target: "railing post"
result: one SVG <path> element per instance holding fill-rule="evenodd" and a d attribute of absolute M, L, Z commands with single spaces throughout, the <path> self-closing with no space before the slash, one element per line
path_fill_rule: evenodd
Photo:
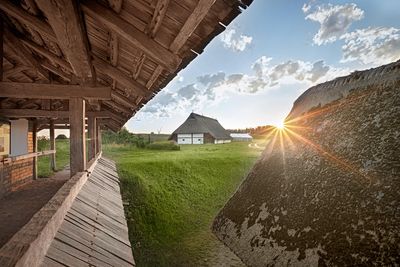
<path fill-rule="evenodd" d="M 86 168 L 86 151 L 85 128 L 85 102 L 83 98 L 69 98 L 69 111 L 70 133 L 70 173 L 71 177 L 79 172 L 83 172 Z"/>
<path fill-rule="evenodd" d="M 96 150 L 97 148 L 97 153 L 100 153 L 102 150 L 102 141 L 101 128 L 100 124 L 101 123 L 97 124 L 97 129 L 96 133 L 97 137 L 96 140 L 97 138 L 97 145 Z"/>
<path fill-rule="evenodd" d="M 50 121 L 49 133 L 50 137 L 50 150 L 56 150 L 55 139 L 55 137 L 54 122 L 52 118 Z M 52 170 L 55 171 L 56 171 L 56 154 L 54 153 L 50 155 L 50 165 Z"/>
<path fill-rule="evenodd" d="M 37 137 L 38 128 L 38 124 L 37 120 L 34 120 L 32 130 L 33 152 L 37 153 L 38 152 Z M 38 157 L 36 155 L 33 159 L 33 178 L 35 181 L 38 177 L 38 164 L 37 166 L 38 161 Z"/>
<path fill-rule="evenodd" d="M 92 160 L 96 155 L 96 135 L 97 128 L 96 125 L 96 118 L 93 116 L 89 116 L 88 119 L 88 136 L 89 140 L 88 151 L 88 161 Z"/>

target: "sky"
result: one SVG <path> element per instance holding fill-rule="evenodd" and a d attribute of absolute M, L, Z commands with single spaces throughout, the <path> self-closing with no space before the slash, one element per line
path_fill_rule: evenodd
<path fill-rule="evenodd" d="M 250 7 L 242 12 L 222 33 L 214 38 L 202 53 L 183 70 L 155 97 L 150 101 L 131 119 L 124 125 L 132 132 L 153 132 L 170 133 L 175 129 L 193 112 L 218 119 L 225 128 L 233 129 L 280 123 L 289 112 L 295 99 L 309 87 L 358 70 L 362 70 L 392 62 L 400 59 L 400 0 L 372 0 L 346 1 L 254 0 Z"/>

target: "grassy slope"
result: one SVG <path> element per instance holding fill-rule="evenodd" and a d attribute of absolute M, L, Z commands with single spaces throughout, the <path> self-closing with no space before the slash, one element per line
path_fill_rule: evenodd
<path fill-rule="evenodd" d="M 130 202 L 127 211 L 127 217 L 135 259 L 139 266 L 199 266 L 215 246 L 215 240 L 210 231 L 212 219 L 234 191 L 257 158 L 260 152 L 254 149 L 248 148 L 247 143 L 233 143 L 221 145 L 182 146 L 180 151 L 162 151 L 140 150 L 134 148 L 119 146 L 104 146 L 105 154 L 116 161 L 122 183 L 122 188 L 124 200 Z"/>
<path fill-rule="evenodd" d="M 62 170 L 68 163 L 69 165 L 69 140 L 56 140 L 56 166 L 58 170 Z M 53 173 L 50 168 L 50 157 L 48 156 L 41 156 L 43 157 L 39 157 L 38 164 L 38 176 L 41 177 L 48 177 L 52 175 Z M 39 140 L 38 143 L 38 151 L 49 150 L 50 148 L 50 144 L 48 140 Z"/>

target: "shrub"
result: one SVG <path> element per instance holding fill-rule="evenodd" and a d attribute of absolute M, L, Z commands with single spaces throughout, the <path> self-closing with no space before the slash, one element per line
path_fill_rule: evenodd
<path fill-rule="evenodd" d="M 139 148 L 145 148 L 145 147 L 148 142 L 142 137 L 131 133 L 124 127 L 119 132 L 115 133 L 111 131 L 103 131 L 102 134 L 102 142 L 105 144 L 118 144 L 129 145 L 133 145 Z"/>
<path fill-rule="evenodd" d="M 55 139 L 59 140 L 68 139 L 66 135 L 62 134 L 59 134 Z"/>
<path fill-rule="evenodd" d="M 146 148 L 154 150 L 168 150 L 170 151 L 177 150 L 175 151 L 180 150 L 180 146 L 176 144 L 173 142 L 167 141 L 163 141 L 165 142 L 157 142 L 151 143 L 146 146 Z"/>

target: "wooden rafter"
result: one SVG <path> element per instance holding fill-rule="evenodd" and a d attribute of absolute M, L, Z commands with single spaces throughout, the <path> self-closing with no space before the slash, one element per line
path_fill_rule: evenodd
<path fill-rule="evenodd" d="M 130 91 L 132 95 L 139 95 L 143 96 L 147 94 L 148 94 L 147 88 L 136 81 L 132 79 L 127 75 L 122 73 L 120 70 L 115 67 L 114 67 L 103 60 L 97 57 L 93 57 L 93 64 L 96 69 L 100 72 L 105 74 L 116 80 L 123 85 L 127 87 Z"/>
<path fill-rule="evenodd" d="M 9 77 L 26 70 L 29 69 L 27 66 L 20 65 L 16 65 L 14 68 L 4 71 L 3 76 L 4 79 L 7 79 Z"/>
<path fill-rule="evenodd" d="M 146 87 L 149 89 L 151 89 L 156 80 L 158 79 L 161 74 L 163 70 L 163 68 L 159 65 L 158 65 L 152 75 L 149 80 L 146 84 Z"/>
<path fill-rule="evenodd" d="M 108 0 L 109 6 L 117 13 L 119 13 L 121 10 L 123 2 L 123 0 Z"/>
<path fill-rule="evenodd" d="M 51 61 L 59 65 L 65 69 L 71 71 L 72 71 L 72 69 L 70 63 L 61 58 L 60 58 L 46 49 L 27 39 L 23 38 L 24 39 L 21 39 L 24 44 L 36 52 L 43 56 L 47 58 Z"/>
<path fill-rule="evenodd" d="M 2 10 L 11 16 L 22 22 L 27 25 L 34 28 L 44 35 L 50 40 L 54 42 L 57 42 L 57 40 L 52 29 L 47 24 L 23 9 L 11 3 L 11 1 L 0 1 L 0 9 Z"/>
<path fill-rule="evenodd" d="M 13 118 L 33 118 L 31 117 L 38 118 L 68 118 L 69 116 L 69 111 L 67 111 L 61 110 L 63 111 L 56 110 L 22 109 L 0 109 L 0 116 L 8 117 Z M 110 118 L 114 116 L 108 111 L 88 111 L 87 113 L 86 111 L 86 116 L 93 116 L 99 118 Z"/>
<path fill-rule="evenodd" d="M 4 73 L 3 66 L 4 48 L 3 43 L 4 45 L 4 26 L 3 19 L 4 18 L 0 17 L 0 81 L 4 80 L 3 79 L 3 71 Z"/>
<path fill-rule="evenodd" d="M 153 38 L 155 37 L 162 23 L 164 17 L 166 13 L 170 0 L 159 0 L 156 5 L 150 22 L 147 26 L 145 30 L 146 34 Z"/>
<path fill-rule="evenodd" d="M 49 63 L 45 61 L 41 61 L 40 63 L 42 66 L 43 67 L 52 73 L 57 75 L 61 77 L 65 80 L 70 82 L 75 80 L 74 79 L 74 77 L 76 81 L 76 79 L 73 75 L 66 73 L 61 69 L 56 67 Z"/>
<path fill-rule="evenodd" d="M 29 13 L 36 16 L 40 12 L 34 0 L 26 0 L 21 3 Z M 45 44 L 44 43 L 43 39 L 37 31 L 31 27 L 27 25 L 25 25 L 27 29 L 31 35 L 33 40 L 37 43 L 41 45 Z"/>
<path fill-rule="evenodd" d="M 88 99 L 96 99 L 107 100 L 111 99 L 111 91 L 110 87 L 91 87 L 76 85 L 47 84 L 28 83 L 6 82 L 0 82 L 0 97 L 25 98 L 52 99 L 67 99 L 73 97 L 80 97 Z"/>
<path fill-rule="evenodd" d="M 84 12 L 110 29 L 115 32 L 120 36 L 130 42 L 141 50 L 146 54 L 168 70 L 172 72 L 177 69 L 181 62 L 181 58 L 156 42 L 134 26 L 123 19 L 119 16 L 117 16 L 110 10 L 93 0 L 86 0 L 81 5 Z"/>
<path fill-rule="evenodd" d="M 135 80 L 139 77 L 142 67 L 146 58 L 146 55 L 143 53 L 142 53 L 139 58 L 136 62 L 135 66 L 134 66 L 135 68 L 133 72 L 133 76 Z"/>
<path fill-rule="evenodd" d="M 115 91 L 112 91 L 111 94 L 112 100 L 128 107 L 135 108 L 136 106 L 133 100 Z"/>
<path fill-rule="evenodd" d="M 16 55 L 20 58 L 22 62 L 24 62 L 29 66 L 30 66 L 40 75 L 47 80 L 49 79 L 49 75 L 47 71 L 39 64 L 38 60 L 34 58 L 32 54 L 24 47 L 19 39 L 12 33 L 8 30 L 7 29 L 4 36 L 8 46 L 14 53 Z"/>
<path fill-rule="evenodd" d="M 103 105 L 104 104 L 109 107 L 117 111 L 121 112 L 130 116 L 132 115 L 132 110 L 129 108 L 122 105 L 118 105 L 118 104 L 112 101 L 103 101 Z"/>
<path fill-rule="evenodd" d="M 36 0 L 36 2 L 47 18 L 56 35 L 59 45 L 70 63 L 75 74 L 83 84 L 89 84 L 94 82 L 95 73 L 91 64 L 91 59 L 89 55 L 89 47 L 86 34 L 84 31 L 84 22 L 80 15 L 79 5 L 76 1 L 64 0 L 54 0 L 50 1 L 46 0 Z"/>
<path fill-rule="evenodd" d="M 102 107 L 102 111 L 106 111 L 108 116 L 110 116 L 107 118 L 110 118 L 122 124 L 125 123 L 128 118 L 123 116 L 121 116 L 121 114 L 116 111 L 112 109 L 108 106 L 107 105 L 103 105 Z"/>
<path fill-rule="evenodd" d="M 118 36 L 113 32 L 111 32 L 109 38 L 110 38 L 109 42 L 110 54 L 110 59 L 111 65 L 116 66 L 117 66 L 118 62 L 119 49 L 119 45 Z"/>
<path fill-rule="evenodd" d="M 212 7 L 216 0 L 199 0 L 199 1 L 193 12 L 192 12 L 180 31 L 170 46 L 170 50 L 176 54 L 184 45 L 188 39 L 190 37 L 197 27 L 208 13 L 211 7 Z"/>

